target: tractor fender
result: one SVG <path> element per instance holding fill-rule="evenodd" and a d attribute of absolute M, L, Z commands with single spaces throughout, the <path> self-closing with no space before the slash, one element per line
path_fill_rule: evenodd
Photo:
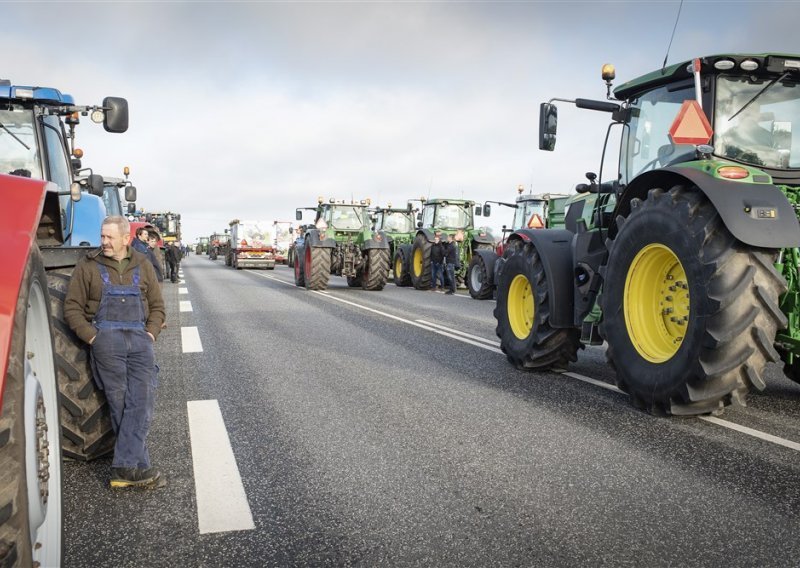
<path fill-rule="evenodd" d="M 11 345 L 14 322 L 21 285 L 31 248 L 36 245 L 36 234 L 45 197 L 48 191 L 57 192 L 57 186 L 48 182 L 15 176 L 0 175 L 0 200 L 4 204 L 0 209 L 0 228 L 2 228 L 3 245 L 0 249 L 0 324 L 0 406 L 2 406 L 2 397 Z"/>
<path fill-rule="evenodd" d="M 376 237 L 365 241 L 362 246 L 362 250 L 379 249 L 390 249 L 390 243 L 389 239 L 383 231 L 378 231 L 380 232 L 375 233 Z"/>
<path fill-rule="evenodd" d="M 698 187 L 714 206 L 726 227 L 736 239 L 750 246 L 766 248 L 800 247 L 800 223 L 791 205 L 784 194 L 775 185 L 738 182 L 718 179 L 698 169 L 678 166 L 647 172 L 637 177 L 627 186 L 618 203 L 614 216 L 621 215 L 626 218 L 630 211 L 630 201 L 634 198 L 644 199 L 651 188 L 658 187 L 665 189 L 688 182 Z M 615 237 L 616 226 L 611 229 L 610 238 Z"/>
<path fill-rule="evenodd" d="M 434 233 L 433 229 L 427 228 L 420 228 L 419 230 L 418 228 L 416 235 L 423 235 L 428 241 L 432 243 L 434 240 Z"/>
<path fill-rule="evenodd" d="M 336 240 L 332 238 L 321 239 L 318 229 L 313 228 L 306 231 L 304 245 L 305 246 L 328 248 L 336 248 Z"/>
<path fill-rule="evenodd" d="M 495 277 L 495 267 L 498 260 L 498 256 L 494 251 L 486 250 L 477 250 L 473 252 L 473 256 L 480 256 L 484 263 L 486 270 L 486 275 L 491 279 L 490 283 L 494 287 L 498 281 Z"/>
<path fill-rule="evenodd" d="M 95 247 L 100 246 L 100 235 L 102 223 L 106 215 L 106 210 L 101 197 L 83 192 L 80 201 L 74 202 L 70 200 L 67 209 L 67 219 L 66 230 L 73 229 L 65 246 L 90 246 Z"/>
<path fill-rule="evenodd" d="M 495 245 L 495 241 L 492 235 L 487 231 L 484 232 L 482 237 L 480 231 L 473 231 L 473 240 L 475 243 L 492 245 L 493 249 Z"/>
<path fill-rule="evenodd" d="M 531 242 L 538 253 L 544 269 L 547 280 L 550 315 L 550 325 L 554 328 L 567 328 L 574 327 L 573 316 L 574 293 L 572 247 L 573 233 L 563 229 L 523 229 L 515 232 L 509 237 L 509 241 L 518 240 L 526 243 Z"/>

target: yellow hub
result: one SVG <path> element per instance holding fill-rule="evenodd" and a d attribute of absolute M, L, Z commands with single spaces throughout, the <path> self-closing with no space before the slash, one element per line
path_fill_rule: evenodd
<path fill-rule="evenodd" d="M 690 304 L 687 276 L 681 262 L 672 250 L 665 245 L 654 243 L 645 247 L 635 256 L 628 270 L 624 289 L 623 306 L 628 335 L 637 351 L 646 360 L 653 363 L 663 363 L 673 357 L 682 344 L 689 324 Z"/>
<path fill-rule="evenodd" d="M 395 265 L 395 278 L 399 279 L 401 277 L 402 273 L 402 261 L 400 257 L 399 256 L 396 260 Z"/>
<path fill-rule="evenodd" d="M 422 276 L 423 270 L 423 251 L 421 247 L 414 250 L 413 262 L 414 276 L 418 277 Z"/>
<path fill-rule="evenodd" d="M 514 335 L 521 340 L 527 339 L 530 335 L 533 328 L 535 310 L 533 292 L 530 282 L 526 276 L 522 274 L 518 274 L 512 281 L 509 287 L 507 301 L 507 312 L 509 324 Z"/>

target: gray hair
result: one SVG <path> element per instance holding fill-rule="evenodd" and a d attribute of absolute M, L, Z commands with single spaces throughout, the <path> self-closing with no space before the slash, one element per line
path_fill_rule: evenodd
<path fill-rule="evenodd" d="M 106 217 L 103 221 L 102 225 L 116 225 L 122 235 L 129 234 L 130 232 L 130 224 L 128 220 L 123 216 L 115 215 Z"/>

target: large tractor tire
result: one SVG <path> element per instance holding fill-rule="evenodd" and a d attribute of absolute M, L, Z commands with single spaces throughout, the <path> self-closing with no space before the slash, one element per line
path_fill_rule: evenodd
<path fill-rule="evenodd" d="M 362 289 L 372 291 L 379 291 L 384 288 L 388 280 L 389 262 L 389 249 L 371 249 L 367 251 L 367 261 L 361 275 Z"/>
<path fill-rule="evenodd" d="M 294 250 L 295 249 L 291 248 L 288 250 L 287 257 L 287 261 L 286 261 L 289 268 L 294 268 Z"/>
<path fill-rule="evenodd" d="M 412 245 L 401 245 L 395 252 L 393 264 L 393 278 L 395 285 L 402 287 L 407 287 L 412 285 L 410 261 Z"/>
<path fill-rule="evenodd" d="M 303 267 L 305 286 L 308 290 L 323 290 L 327 289 L 330 275 L 331 253 L 331 249 L 322 247 L 305 246 L 304 254 Z"/>
<path fill-rule="evenodd" d="M 362 275 L 360 272 L 357 276 L 353 277 L 347 277 L 347 283 L 349 287 L 362 287 Z"/>
<path fill-rule="evenodd" d="M 667 191 L 652 188 L 644 201 L 633 199 L 629 217 L 617 219 L 618 233 L 611 244 L 601 304 L 604 318 L 599 330 L 608 343 L 607 357 L 616 370 L 618 387 L 629 393 L 632 405 L 656 414 L 697 415 L 719 411 L 727 404 L 742 404 L 750 387 L 764 389 L 762 374 L 766 362 L 780 359 L 773 345 L 777 330 L 786 326 L 787 319 L 779 308 L 778 297 L 787 289 L 786 282 L 773 266 L 775 251 L 746 246 L 732 236 L 708 199 L 695 187 L 678 185 Z"/>
<path fill-rule="evenodd" d="M 493 274 L 490 273 L 482 256 L 475 253 L 470 261 L 467 271 L 467 284 L 471 298 L 479 300 L 491 299 L 494 293 L 495 287 L 493 280 Z"/>
<path fill-rule="evenodd" d="M 303 265 L 304 251 L 304 247 L 297 247 L 295 250 L 295 258 L 293 264 L 295 285 L 299 287 L 305 287 L 304 269 Z"/>
<path fill-rule="evenodd" d="M 40 252 L 34 247 L 30 253 L 17 300 L 0 416 L 0 566 L 60 566 L 62 555 L 62 469 L 57 385 L 47 283 Z"/>
<path fill-rule="evenodd" d="M 73 333 L 64 320 L 63 309 L 72 268 L 49 271 L 47 275 L 56 350 L 56 363 L 59 388 L 61 393 L 62 450 L 65 456 L 81 460 L 91 460 L 113 452 L 115 440 L 108 403 L 103 392 L 96 386 L 89 362 L 89 348 Z"/>
<path fill-rule="evenodd" d="M 577 360 L 577 351 L 581 347 L 579 330 L 572 328 L 553 328 L 550 324 L 551 309 L 547 278 L 538 252 L 531 242 L 509 250 L 497 289 L 497 303 L 494 313 L 497 323 L 496 332 L 501 341 L 501 349 L 516 368 L 523 370 L 542 370 L 552 368 L 562 368 Z"/>
<path fill-rule="evenodd" d="M 410 261 L 411 275 L 412 284 L 416 290 L 427 290 L 431 287 L 432 273 L 432 269 L 430 256 L 431 244 L 423 234 L 418 234 L 412 245 Z"/>

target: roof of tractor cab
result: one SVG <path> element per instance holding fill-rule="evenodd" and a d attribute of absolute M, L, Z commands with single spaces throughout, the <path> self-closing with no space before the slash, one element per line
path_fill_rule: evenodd
<path fill-rule="evenodd" d="M 74 98 L 70 95 L 62 93 L 57 89 L 46 87 L 16 86 L 0 84 L 0 99 L 4 99 L 17 100 L 21 102 L 32 100 L 36 102 L 42 103 L 74 105 Z"/>
<path fill-rule="evenodd" d="M 765 54 L 723 54 L 700 57 L 701 65 L 701 75 L 710 73 L 719 74 L 728 72 L 752 75 L 772 75 L 794 69 L 800 76 L 800 55 L 764 53 Z M 646 91 L 658 86 L 692 78 L 692 59 L 660 69 L 634 79 L 614 88 L 614 96 L 619 100 L 626 100 L 641 92 Z M 754 69 L 741 69 L 744 61 L 754 61 L 758 66 Z"/>
<path fill-rule="evenodd" d="M 439 198 L 433 198 L 426 201 L 424 205 L 434 204 L 435 205 L 444 203 L 458 205 L 474 205 L 476 202 L 472 200 L 457 199 Z"/>

